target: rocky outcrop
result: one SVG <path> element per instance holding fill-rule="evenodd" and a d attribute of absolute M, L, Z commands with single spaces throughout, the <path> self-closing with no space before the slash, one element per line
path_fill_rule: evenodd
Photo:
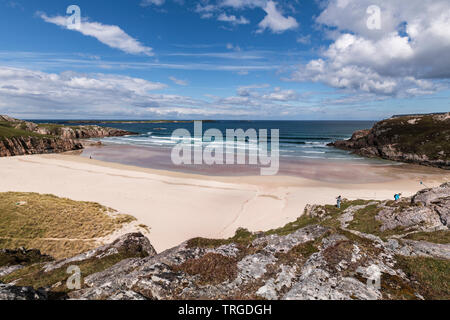
<path fill-rule="evenodd" d="M 389 160 L 405 162 L 450 169 L 450 113 L 444 114 L 417 115 L 409 116 L 399 116 L 376 123 L 372 129 L 355 132 L 350 140 L 341 141 L 337 141 L 329 145 L 340 149 L 349 150 L 359 155 L 369 157 L 376 157 Z"/>
<path fill-rule="evenodd" d="M 98 126 L 88 126 L 66 127 L 62 126 L 52 127 L 47 127 L 38 127 L 34 132 L 44 135 L 56 135 L 64 139 L 83 139 L 96 138 L 113 137 L 129 135 L 133 134 L 132 132 L 126 131 L 119 129 L 102 127 Z"/>
<path fill-rule="evenodd" d="M 35 249 L 29 250 L 25 248 L 21 248 L 13 250 L 4 249 L 0 249 L 0 268 L 5 266 L 18 265 L 27 265 L 44 262 L 52 261 L 54 259 L 50 256 L 41 254 L 41 252 Z"/>
<path fill-rule="evenodd" d="M 4 284 L 0 284 L 0 300 L 28 300 L 26 301 L 35 300 L 47 300 L 48 297 L 44 291 L 40 290 L 35 290 L 30 287 L 19 287 L 12 285 Z"/>
<path fill-rule="evenodd" d="M 95 249 L 71 258 L 56 261 L 46 256 L 40 256 L 39 260 L 36 251 L 26 251 L 27 256 L 31 256 L 35 259 L 33 264 L 29 258 L 25 264 L 22 259 L 8 259 L 9 263 L 5 264 L 0 269 L 0 300 L 17 299 L 31 300 L 42 299 L 62 299 L 67 298 L 67 278 L 71 275 L 70 268 L 77 267 L 80 271 L 80 276 L 84 278 L 93 273 L 100 273 L 120 262 L 126 262 L 130 259 L 142 259 L 156 255 L 156 252 L 146 237 L 139 233 L 125 234 L 112 243 Z M 8 250 L 8 256 L 17 256 L 18 250 Z M 8 282 L 8 284 L 2 284 L 2 282 Z M 23 248 L 18 251 L 23 252 Z M 135 296 L 129 296 L 135 298 Z"/>
<path fill-rule="evenodd" d="M 43 138 L 32 136 L 28 137 L 16 137 L 0 139 L 0 157 L 37 154 L 59 153 L 63 152 L 83 149 L 82 144 L 72 139 L 50 138 Z"/>
<path fill-rule="evenodd" d="M 42 279 L 52 279 L 43 289 L 51 299 L 56 291 L 65 293 L 58 298 L 98 300 L 133 300 L 238 299 L 301 300 L 308 299 L 367 300 L 390 299 L 450 299 L 450 290 L 441 284 L 447 282 L 450 265 L 450 246 L 448 224 L 441 219 L 439 211 L 448 209 L 447 201 L 450 196 L 450 184 L 445 184 L 437 188 L 424 190 L 412 197 L 397 201 L 344 201 L 341 210 L 331 206 L 308 206 L 304 216 L 282 228 L 267 232 L 251 233 L 241 229 L 234 238 L 225 240 L 193 239 L 157 255 L 147 238 L 139 234 L 126 235 L 111 244 L 68 259 L 43 264 L 36 273 Z M 83 276 L 82 289 L 64 290 L 64 278 L 57 283 L 54 276 L 71 265 L 78 265 L 83 270 L 91 270 Z M 29 286 L 34 284 L 20 277 L 26 272 L 17 272 L 17 279 L 12 272 L 7 278 L 12 285 Z M 415 240 L 414 235 L 419 235 L 427 240 Z"/>
<path fill-rule="evenodd" d="M 9 130 L 7 136 L 0 136 L 0 157 L 35 154 L 56 153 L 84 149 L 80 139 L 99 138 L 130 135 L 134 133 L 118 129 L 95 126 L 66 126 L 51 124 L 38 124 L 0 115 L 0 129 L 3 127 Z"/>

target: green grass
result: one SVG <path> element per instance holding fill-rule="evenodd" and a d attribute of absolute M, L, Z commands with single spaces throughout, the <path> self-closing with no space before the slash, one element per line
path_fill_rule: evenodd
<path fill-rule="evenodd" d="M 440 244 L 450 244 L 450 230 L 440 230 L 442 231 L 428 232 L 423 232 L 415 233 L 408 235 L 405 239 L 413 240 L 418 241 L 423 241 Z"/>
<path fill-rule="evenodd" d="M 189 240 L 187 244 L 188 248 L 196 248 L 194 247 L 203 248 L 216 248 L 225 245 L 233 243 L 241 244 L 246 245 L 250 243 L 255 239 L 256 239 L 256 235 L 247 230 L 243 228 L 239 228 L 233 237 L 228 239 L 216 239 L 196 238 Z"/>
<path fill-rule="evenodd" d="M 430 115 L 421 117 L 417 124 L 409 124 L 407 121 L 415 117 L 403 117 L 390 119 L 382 121 L 379 125 L 390 128 L 390 130 L 382 133 L 378 138 L 382 143 L 394 142 L 398 143 L 397 148 L 401 151 L 406 153 L 423 154 L 427 156 L 432 160 L 450 160 L 450 154 L 447 150 L 450 150 L 450 120 L 442 121 L 433 120 L 433 116 Z M 446 156 L 439 155 L 439 151 L 446 151 Z"/>
<path fill-rule="evenodd" d="M 355 213 L 353 219 L 349 224 L 349 228 L 355 230 L 365 233 L 372 234 L 379 234 L 382 223 L 374 218 L 378 214 L 381 209 L 375 204 L 358 210 Z"/>
<path fill-rule="evenodd" d="M 353 219 L 349 224 L 348 228 L 368 234 L 372 234 L 378 236 L 384 240 L 391 236 L 400 234 L 404 233 L 404 229 L 399 227 L 394 229 L 390 230 L 381 231 L 382 223 L 376 219 L 376 216 L 382 209 L 378 207 L 378 204 L 374 204 L 365 207 L 356 211 Z"/>
<path fill-rule="evenodd" d="M 413 288 L 426 299 L 431 300 L 450 300 L 450 261 L 432 258 L 420 257 L 412 257 L 396 256 L 397 263 L 396 267 L 401 269 L 406 273 L 408 277 L 414 280 L 412 284 Z"/>
<path fill-rule="evenodd" d="M 319 223 L 319 219 L 315 218 L 305 215 L 304 215 L 300 217 L 295 221 L 287 224 L 283 227 L 277 229 L 273 229 L 266 232 L 264 233 L 267 235 L 276 235 L 283 236 L 288 235 L 300 229 L 310 225 L 317 224 Z"/>
<path fill-rule="evenodd" d="M 11 126 L 10 122 L 6 122 L 2 121 L 1 123 L 0 121 L 0 140 L 1 140 L 19 137 L 29 137 L 46 138 L 50 138 L 50 136 L 44 135 L 39 134 L 21 129 L 17 129 Z"/>

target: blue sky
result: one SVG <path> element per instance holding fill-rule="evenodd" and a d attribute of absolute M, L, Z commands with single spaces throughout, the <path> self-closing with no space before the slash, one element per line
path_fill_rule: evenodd
<path fill-rule="evenodd" d="M 249 0 L 118 0 L 114 1 L 92 0 L 63 1 L 59 0 L 0 0 L 0 112 L 21 118 L 196 119 L 371 119 L 375 120 L 402 113 L 450 111 L 449 98 L 450 58 L 450 4 L 445 0 L 424 1 L 338 0 L 325 1 Z M 66 9 L 71 5 L 77 5 L 81 10 L 80 28 L 68 26 Z M 367 9 L 372 5 L 379 9 L 379 26 L 370 29 L 368 20 L 374 17 Z"/>

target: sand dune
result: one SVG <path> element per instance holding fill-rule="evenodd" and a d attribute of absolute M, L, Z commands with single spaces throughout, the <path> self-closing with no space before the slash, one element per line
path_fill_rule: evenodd
<path fill-rule="evenodd" d="M 197 236 L 219 238 L 232 236 L 238 227 L 244 227 L 254 231 L 265 230 L 281 226 L 294 220 L 302 214 L 306 204 L 333 204 L 338 194 L 350 199 L 391 199 L 395 193 L 402 192 L 406 197 L 423 188 L 419 182 L 423 181 L 427 186 L 432 187 L 450 180 L 450 174 L 446 171 L 415 166 L 398 168 L 393 167 L 366 168 L 382 177 L 379 182 L 369 183 L 334 183 L 297 177 L 258 177 L 219 177 L 203 176 L 140 168 L 91 160 L 73 155 L 38 155 L 9 158 L 0 158 L 0 192 L 13 191 L 47 193 L 82 201 L 93 201 L 134 216 L 142 223 L 148 225 L 151 229 L 150 240 L 158 252 L 177 245 L 183 241 Z"/>

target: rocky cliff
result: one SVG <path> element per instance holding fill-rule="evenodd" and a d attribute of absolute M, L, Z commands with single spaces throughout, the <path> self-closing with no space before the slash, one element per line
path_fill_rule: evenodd
<path fill-rule="evenodd" d="M 329 145 L 342 149 L 352 151 L 357 154 L 368 157 L 377 157 L 390 160 L 412 163 L 450 169 L 450 113 L 444 114 L 417 115 L 407 116 L 399 116 L 376 123 L 374 127 L 370 130 L 364 130 L 356 132 L 349 141 L 337 141 Z"/>
<path fill-rule="evenodd" d="M 380 299 L 450 299 L 450 182 L 437 188 L 424 190 L 412 197 L 397 201 L 344 201 L 341 209 L 331 206 L 307 206 L 304 215 L 296 221 L 281 228 L 266 232 L 252 233 L 242 229 L 238 230 L 235 237 L 227 240 L 193 239 L 157 255 L 146 238 L 139 234 L 125 235 L 112 244 L 72 258 L 59 261 L 0 266 L 0 299 L 93 299 L 134 300 L 157 299 L 347 299 L 375 300 Z M 79 266 L 83 276 L 81 289 L 69 290 L 66 285 L 66 268 L 71 265 Z"/>
<path fill-rule="evenodd" d="M 53 124 L 38 124 L 0 115 L 0 157 L 34 154 L 53 153 L 63 152 L 82 149 L 83 147 L 78 139 L 99 138 L 114 136 L 123 136 L 133 134 L 130 132 L 113 128 L 108 128 L 97 126 L 65 126 Z"/>
<path fill-rule="evenodd" d="M 51 138 L 34 137 L 13 137 L 0 139 L 0 157 L 23 155 L 37 154 L 58 153 L 63 152 L 83 149 L 82 144 L 71 139 Z"/>

